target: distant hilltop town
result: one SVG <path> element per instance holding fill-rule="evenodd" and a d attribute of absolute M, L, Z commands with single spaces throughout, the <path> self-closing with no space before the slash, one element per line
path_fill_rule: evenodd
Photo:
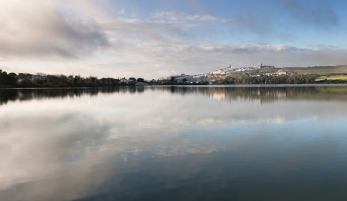
<path fill-rule="evenodd" d="M 234 72 L 247 71 L 259 69 L 267 69 L 276 68 L 273 66 L 260 64 L 262 65 L 255 67 L 245 67 L 235 68 L 231 68 L 231 65 L 228 67 L 221 69 L 208 73 L 208 74 L 217 75 L 223 75 L 228 74 Z"/>
<path fill-rule="evenodd" d="M 226 75 L 234 72 L 238 72 L 249 71 L 259 69 L 267 69 L 276 68 L 273 66 L 260 64 L 262 65 L 255 67 L 248 67 L 232 68 L 231 65 L 225 68 L 213 71 L 208 73 L 204 73 L 195 75 L 187 75 L 185 74 L 175 75 L 164 77 L 158 79 L 158 82 L 162 84 L 173 83 L 181 84 L 198 83 L 204 83 L 209 81 L 208 77 L 218 75 Z"/>
<path fill-rule="evenodd" d="M 210 72 L 193 75 L 182 74 L 169 76 L 160 78 L 154 83 L 159 84 L 231 84 L 298 84 L 321 83 L 347 83 L 347 65 L 329 66 L 299 67 L 288 68 L 277 68 L 272 65 L 265 65 L 261 63 L 259 66 L 253 67 L 246 67 L 232 68 L 231 66 Z"/>

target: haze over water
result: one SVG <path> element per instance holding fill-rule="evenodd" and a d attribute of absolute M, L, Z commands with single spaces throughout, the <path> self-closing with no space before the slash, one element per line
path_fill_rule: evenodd
<path fill-rule="evenodd" d="M 344 200 L 347 196 L 347 109 L 347 86 L 285 86 L 263 87 L 172 87 L 136 87 L 65 89 L 18 89 L 0 90 L 0 200 L 8 201 L 15 200 L 161 200 L 292 200 Z"/>

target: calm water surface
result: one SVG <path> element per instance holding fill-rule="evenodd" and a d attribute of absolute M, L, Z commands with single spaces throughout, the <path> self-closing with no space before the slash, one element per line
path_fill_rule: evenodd
<path fill-rule="evenodd" d="M 161 200 L 167 201 L 202 200 L 262 200 L 266 201 L 279 200 L 328 200 L 341 201 L 347 198 L 347 86 L 302 86 L 297 87 L 131 87 L 88 89 L 44 89 L 0 90 L 0 199 L 5 201 L 20 200 L 38 201 L 45 200 Z"/>

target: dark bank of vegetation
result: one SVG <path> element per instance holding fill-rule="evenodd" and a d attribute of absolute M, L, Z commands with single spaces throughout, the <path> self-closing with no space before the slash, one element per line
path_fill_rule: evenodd
<path fill-rule="evenodd" d="M 3 88 L 53 88 L 76 87 L 90 87 L 113 86 L 125 86 L 130 85 L 130 86 L 134 85 L 139 82 L 146 83 L 146 81 L 142 78 L 137 78 L 132 77 L 128 79 L 123 78 L 119 79 L 111 78 L 103 78 L 99 79 L 96 77 L 91 76 L 89 77 L 82 77 L 78 75 L 72 76 L 74 75 L 65 76 L 67 75 L 47 75 L 40 73 L 34 75 L 26 73 L 18 73 L 20 74 L 12 73 L 8 73 L 0 69 L 0 87 Z"/>
<path fill-rule="evenodd" d="M 15 86 L 17 82 L 16 74 L 14 73 L 8 73 L 4 71 L 3 73 L 0 69 L 0 87 Z"/>

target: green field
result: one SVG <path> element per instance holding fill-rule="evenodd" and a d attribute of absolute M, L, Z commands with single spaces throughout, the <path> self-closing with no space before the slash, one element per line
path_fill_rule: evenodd
<path fill-rule="evenodd" d="M 330 80 L 347 80 L 347 75 L 332 75 L 330 76 L 322 76 L 318 77 L 315 81 Z"/>
<path fill-rule="evenodd" d="M 320 75 L 339 74 L 347 74 L 347 66 L 323 66 L 321 67 L 289 67 L 281 68 L 282 71 L 288 72 L 300 74 L 316 74 Z"/>

